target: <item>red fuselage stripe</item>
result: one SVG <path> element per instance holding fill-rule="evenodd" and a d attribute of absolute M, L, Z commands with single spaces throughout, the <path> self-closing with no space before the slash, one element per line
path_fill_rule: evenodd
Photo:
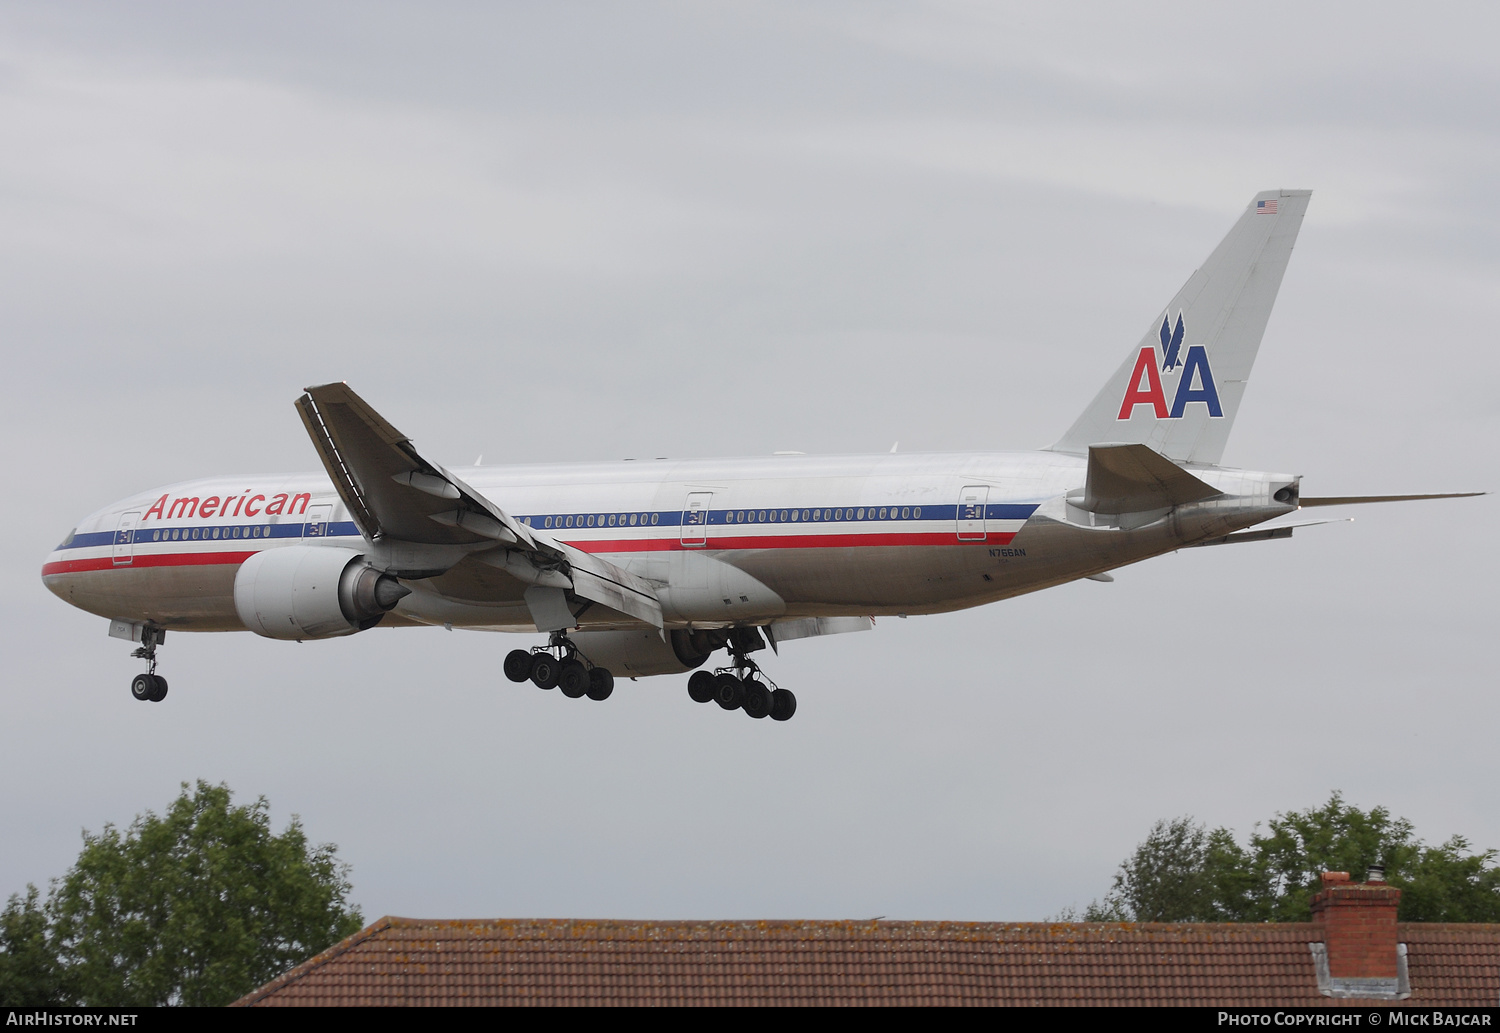
<path fill-rule="evenodd" d="M 1010 532 L 991 532 L 983 538 L 959 539 L 951 532 L 939 533 L 907 533 L 709 536 L 706 544 L 685 545 L 679 538 L 583 540 L 566 543 L 587 553 L 621 553 L 655 551 L 703 550 L 710 551 L 795 549 L 843 549 L 869 547 L 938 546 L 1008 544 L 1016 535 Z M 118 563 L 110 556 L 51 562 L 43 565 L 42 576 L 114 569 L 208 565 L 239 565 L 253 555 L 254 551 L 153 554 L 139 550 L 127 563 Z"/>
<path fill-rule="evenodd" d="M 709 534 L 706 544 L 684 545 L 680 539 L 647 539 L 587 540 L 567 542 L 572 546 L 588 553 L 614 553 L 700 549 L 711 551 L 879 547 L 1008 544 L 1016 535 L 1011 532 L 992 532 L 982 538 L 958 539 L 954 532 L 937 533 L 900 533 L 725 536 L 721 534 Z"/>
<path fill-rule="evenodd" d="M 41 573 L 44 577 L 49 575 L 113 569 L 125 569 L 149 567 L 208 565 L 238 565 L 256 553 L 252 552 L 214 552 L 210 553 L 135 554 L 130 562 L 116 564 L 111 556 L 52 562 L 44 565 Z"/>

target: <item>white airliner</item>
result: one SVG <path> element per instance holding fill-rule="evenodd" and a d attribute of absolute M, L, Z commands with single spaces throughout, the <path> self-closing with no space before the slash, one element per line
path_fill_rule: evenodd
<path fill-rule="evenodd" d="M 1042 451 L 770 457 L 447 469 L 422 456 L 408 439 L 343 383 L 310 388 L 295 402 L 325 470 L 318 474 L 213 478 L 155 489 L 110 505 L 85 519 L 49 557 L 41 571 L 46 586 L 67 602 L 110 620 L 110 634 L 135 642 L 149 668 L 131 683 L 136 699 L 160 701 L 168 690 L 155 662 L 165 631 L 241 631 L 296 641 L 347 635 L 374 627 L 432 625 L 551 635 L 547 646 L 511 651 L 502 665 L 509 678 L 600 700 L 612 694 L 615 673 L 632 677 L 691 672 L 690 697 L 758 718 L 790 719 L 796 696 L 768 681 L 748 654 L 789 640 L 867 629 L 876 616 L 936 613 L 975 606 L 1083 578 L 1109 580 L 1109 570 L 1185 547 L 1287 538 L 1296 524 L 1255 527 L 1304 507 L 1455 495 L 1301 498 L 1298 475 L 1220 468 L 1223 452 L 1311 192 L 1284 190 L 1260 193 L 1059 442 Z M 727 659 L 716 671 L 703 665 L 720 649 Z"/>

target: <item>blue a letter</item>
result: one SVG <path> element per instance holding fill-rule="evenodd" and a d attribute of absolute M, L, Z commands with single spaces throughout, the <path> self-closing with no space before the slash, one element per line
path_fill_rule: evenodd
<path fill-rule="evenodd" d="M 1189 347 L 1169 417 L 1175 419 L 1183 416 L 1186 405 L 1191 402 L 1206 402 L 1210 417 L 1222 417 L 1222 410 L 1215 383 L 1203 345 Z M 1195 391 L 1191 386 L 1195 373 L 1199 375 L 1201 387 Z"/>

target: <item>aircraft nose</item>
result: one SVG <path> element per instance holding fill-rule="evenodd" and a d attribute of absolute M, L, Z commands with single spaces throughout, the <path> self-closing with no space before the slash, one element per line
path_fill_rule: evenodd
<path fill-rule="evenodd" d="M 41 576 L 46 587 L 62 598 L 66 598 L 66 591 L 58 575 L 67 572 L 66 552 L 74 543 L 77 533 L 76 526 L 66 534 L 45 561 L 41 570 Z"/>

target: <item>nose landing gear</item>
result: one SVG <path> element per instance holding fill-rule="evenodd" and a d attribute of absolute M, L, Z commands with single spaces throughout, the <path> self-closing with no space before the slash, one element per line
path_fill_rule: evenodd
<path fill-rule="evenodd" d="M 134 677 L 131 684 L 131 694 L 137 701 L 162 702 L 168 693 L 168 684 L 165 678 L 155 673 L 157 664 L 156 649 L 164 641 L 165 629 L 148 624 L 141 629 L 140 636 L 141 646 L 132 652 L 132 657 L 146 660 L 148 665 L 147 671 Z"/>
<path fill-rule="evenodd" d="M 529 680 L 542 689 L 561 688 L 563 695 L 572 698 L 586 697 L 600 702 L 610 697 L 614 687 L 614 676 L 608 669 L 590 663 L 577 649 L 576 645 L 562 632 L 553 632 L 547 646 L 530 650 L 517 649 L 508 654 L 504 663 L 505 674 L 511 681 L 519 683 Z"/>

